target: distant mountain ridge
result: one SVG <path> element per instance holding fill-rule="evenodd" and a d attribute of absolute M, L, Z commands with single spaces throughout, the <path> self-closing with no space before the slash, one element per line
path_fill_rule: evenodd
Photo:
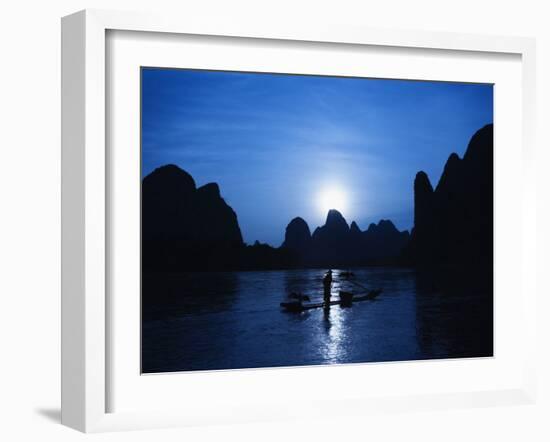
<path fill-rule="evenodd" d="M 449 156 L 440 180 L 434 189 L 426 173 L 420 170 L 414 179 L 414 226 L 411 232 L 398 230 L 390 220 L 381 220 L 362 231 L 354 220 L 349 226 L 343 215 L 335 209 L 329 211 L 324 225 L 317 227 L 312 233 L 306 221 L 300 217 L 293 218 L 286 227 L 284 240 L 280 248 L 257 242 L 247 246 L 243 240 L 236 213 L 222 198 L 218 184 L 210 183 L 198 188 L 192 176 L 174 164 L 162 166 L 144 178 L 142 184 L 142 262 L 144 270 L 159 271 L 211 270 L 243 270 L 313 267 L 348 267 L 368 265 L 406 265 L 418 268 L 451 268 L 476 269 L 481 273 L 491 275 L 493 252 L 493 124 L 482 128 L 474 134 L 462 159 L 455 152 Z"/>
<path fill-rule="evenodd" d="M 366 231 L 362 232 L 354 220 L 348 227 L 347 221 L 339 211 L 333 209 L 328 212 L 326 221 L 324 225 L 316 228 L 312 235 L 306 222 L 301 218 L 294 218 L 287 227 L 284 241 L 282 247 L 293 251 L 301 265 L 319 267 L 352 266 L 395 263 L 399 258 L 409 239 L 409 235 L 407 231 L 400 232 L 390 220 L 380 220 L 378 224 L 372 223 Z"/>
<path fill-rule="evenodd" d="M 399 232 L 390 221 L 383 220 L 377 225 L 371 224 L 367 231 L 362 232 L 354 221 L 349 227 L 341 213 L 335 210 L 329 210 L 325 225 L 316 228 L 312 235 L 306 221 L 297 216 L 287 225 L 284 243 L 278 248 L 256 242 L 252 245 L 246 245 L 243 241 L 237 215 L 221 196 L 218 184 L 210 183 L 198 188 L 192 176 L 176 165 L 166 165 L 156 169 L 142 180 L 142 219 L 143 265 L 145 269 L 156 271 L 261 269 L 330 266 L 350 266 L 384 262 L 398 257 L 408 238 L 408 232 Z"/>

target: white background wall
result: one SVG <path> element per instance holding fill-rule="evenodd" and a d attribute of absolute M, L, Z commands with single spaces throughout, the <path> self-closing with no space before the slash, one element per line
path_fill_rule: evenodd
<path fill-rule="evenodd" d="M 134 10 L 167 10 L 173 14 L 226 15 L 246 15 L 250 20 L 268 16 L 274 21 L 333 22 L 389 28 L 400 28 L 533 36 L 538 39 L 538 136 L 540 156 L 538 162 L 539 194 L 539 275 L 544 276 L 549 246 L 547 229 L 549 216 L 547 193 L 550 137 L 545 129 L 550 121 L 550 25 L 550 16 L 543 1 L 526 0 L 511 2 L 484 0 L 439 1 L 435 0 L 358 1 L 280 0 L 267 2 L 242 0 L 167 1 L 163 0 L 55 0 L 51 1 L 13 0 L 0 6 L 0 83 L 0 439 L 6 441 L 29 440 L 80 440 L 87 436 L 59 426 L 60 287 L 60 17 L 86 7 Z M 287 423 L 107 434 L 92 436 L 95 440 L 122 441 L 178 440 L 223 441 L 296 439 L 321 440 L 447 440 L 550 440 L 549 418 L 550 414 L 550 361 L 549 328 L 546 316 L 550 312 L 548 299 L 541 297 L 539 306 L 540 398 L 536 406 L 508 407 L 369 416 L 359 421 L 339 420 L 328 422 Z M 550 293 L 550 285 L 540 277 L 539 293 Z"/>

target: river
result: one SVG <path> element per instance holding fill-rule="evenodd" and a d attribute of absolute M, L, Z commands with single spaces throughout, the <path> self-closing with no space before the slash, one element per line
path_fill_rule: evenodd
<path fill-rule="evenodd" d="M 284 313 L 279 306 L 290 292 L 301 292 L 310 296 L 312 302 L 322 302 L 322 270 L 314 269 L 279 271 L 167 274 L 143 275 L 142 372 L 147 373 L 204 370 L 396 361 L 442 358 L 477 357 L 493 356 L 492 296 L 472 289 L 442 290 L 430 282 L 419 278 L 413 270 L 400 268 L 374 267 L 354 270 L 354 283 L 340 278 L 336 269 L 332 290 L 333 300 L 337 299 L 340 290 L 364 293 L 363 288 L 380 288 L 384 291 L 376 300 L 357 303 L 349 308 L 334 306 L 327 312 L 320 308 L 300 313 Z"/>

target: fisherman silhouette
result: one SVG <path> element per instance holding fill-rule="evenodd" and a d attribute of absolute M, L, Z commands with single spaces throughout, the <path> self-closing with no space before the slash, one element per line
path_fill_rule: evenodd
<path fill-rule="evenodd" d="M 324 302 L 324 308 L 329 310 L 330 306 L 331 291 L 332 277 L 332 270 L 329 269 L 327 273 L 325 275 L 323 279 L 323 284 L 324 292 L 323 296 Z"/>

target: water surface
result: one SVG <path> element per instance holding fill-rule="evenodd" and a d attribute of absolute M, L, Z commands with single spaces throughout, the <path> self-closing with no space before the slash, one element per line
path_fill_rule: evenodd
<path fill-rule="evenodd" d="M 334 305 L 329 312 L 319 309 L 298 313 L 283 313 L 279 305 L 290 292 L 301 292 L 310 296 L 312 302 L 321 302 L 323 270 L 313 269 L 304 270 L 143 275 L 142 371 L 146 373 L 195 370 L 207 370 L 411 360 L 438 358 L 492 356 L 492 302 L 487 302 L 488 295 L 473 288 L 450 290 L 437 289 L 430 280 L 420 279 L 413 270 L 397 268 L 366 268 L 353 270 L 356 276 L 354 283 L 335 277 L 332 292 L 335 300 L 340 290 L 352 291 L 357 294 L 365 293 L 365 289 L 380 288 L 384 291 L 378 299 L 354 304 L 350 309 Z"/>

